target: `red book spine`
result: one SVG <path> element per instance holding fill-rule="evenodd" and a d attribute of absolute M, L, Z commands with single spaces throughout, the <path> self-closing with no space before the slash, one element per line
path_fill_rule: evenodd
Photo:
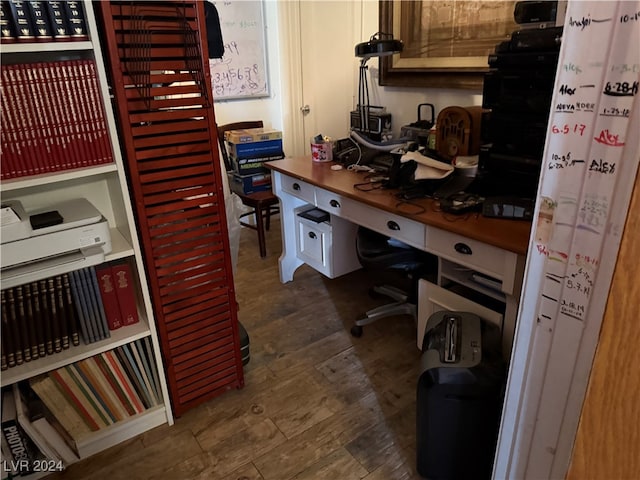
<path fill-rule="evenodd" d="M 118 296 L 115 287 L 114 278 L 111 267 L 107 264 L 96 266 L 96 274 L 98 282 L 109 329 L 111 330 L 115 330 L 123 326 L 118 300 Z"/>
<path fill-rule="evenodd" d="M 9 77 L 8 68 L 1 68 L 1 83 L 0 94 L 2 111 L 0 111 L 2 130 L 1 128 L 2 156 L 2 160 L 0 163 L 0 167 L 2 175 L 1 179 L 8 179 L 16 176 L 16 166 L 18 154 L 18 145 L 14 138 L 16 129 L 14 119 L 12 103 L 10 92 Z"/>
<path fill-rule="evenodd" d="M 58 163 L 61 155 L 59 151 L 59 141 L 56 129 L 57 120 L 51 104 L 52 102 L 46 88 L 47 78 L 45 74 L 46 64 L 40 62 L 32 65 L 32 70 L 36 92 L 40 100 L 40 113 L 43 124 L 43 134 L 48 153 L 44 167 L 46 172 L 51 172 L 55 170 L 54 165 Z"/>
<path fill-rule="evenodd" d="M 91 60 L 87 60 L 84 65 L 87 72 L 87 78 L 90 102 L 94 107 L 92 110 L 93 114 L 93 118 L 101 160 L 99 163 L 109 163 L 113 162 L 113 156 L 109 132 L 106 120 L 106 113 L 104 107 L 99 83 L 97 75 L 95 61 Z"/>
<path fill-rule="evenodd" d="M 85 167 L 88 165 L 86 156 L 83 152 L 81 135 L 79 129 L 75 95 L 71 86 L 71 81 L 69 69 L 65 62 L 56 62 L 55 66 L 60 82 L 60 88 L 62 95 L 60 106 L 66 121 L 67 128 L 73 153 L 73 161 L 68 163 L 64 168 L 70 168 Z"/>
<path fill-rule="evenodd" d="M 22 64 L 21 67 L 23 78 L 27 81 L 28 88 L 26 93 L 32 115 L 31 114 L 32 134 L 36 149 L 35 169 L 37 174 L 47 172 L 48 159 L 50 152 L 46 141 L 45 122 L 40 94 L 38 93 L 34 71 L 36 67 L 34 64 Z"/>
<path fill-rule="evenodd" d="M 56 171 L 60 169 L 60 166 L 65 154 L 64 133 L 61 126 L 61 119 L 56 108 L 55 101 L 52 92 L 52 85 L 54 81 L 54 75 L 49 63 L 44 63 L 40 62 L 36 71 L 36 75 L 40 83 L 40 89 L 42 93 L 44 101 L 45 114 L 52 140 L 52 155 L 48 160 L 48 167 L 49 171 Z"/>
<path fill-rule="evenodd" d="M 112 270 L 112 274 L 114 278 L 122 322 L 124 326 L 134 324 L 139 321 L 137 310 L 135 294 L 133 288 L 131 271 L 129 265 L 125 263 L 116 263 L 111 266 Z"/>
<path fill-rule="evenodd" d="M 16 74 L 18 75 L 20 87 L 20 92 L 22 107 L 27 114 L 25 120 L 25 125 L 28 145 L 30 145 L 30 175 L 42 173 L 40 162 L 44 154 L 39 137 L 39 125 L 38 114 L 28 78 L 27 71 L 29 64 L 18 64 Z"/>
<path fill-rule="evenodd" d="M 30 139 L 29 123 L 30 121 L 30 113 L 27 109 L 25 96 L 18 65 L 9 65 L 2 68 L 8 70 L 9 78 L 9 84 L 11 88 L 11 95 L 13 100 L 14 112 L 14 117 L 17 121 L 16 140 L 20 147 L 21 155 L 17 158 L 18 164 L 18 176 L 24 176 L 31 175 L 35 172 L 32 165 L 33 149 L 33 145 Z"/>
<path fill-rule="evenodd" d="M 74 124 L 79 140 L 79 148 L 82 160 L 82 164 L 88 166 L 96 164 L 95 159 L 97 155 L 88 118 L 88 104 L 90 100 L 88 96 L 88 92 L 85 86 L 84 75 L 82 65 L 85 61 L 79 60 L 64 62 L 65 68 L 68 73 L 69 79 L 69 89 L 70 91 L 69 104 L 74 114 Z"/>
<path fill-rule="evenodd" d="M 58 154 L 52 159 L 51 166 L 51 171 L 59 171 L 63 169 L 63 164 L 70 161 L 73 155 L 69 140 L 69 135 L 64 125 L 65 121 L 64 114 L 60 106 L 60 99 L 63 95 L 54 62 L 42 63 L 42 70 L 43 74 L 46 79 L 44 84 L 50 110 L 50 119 L 53 121 L 56 144 Z"/>

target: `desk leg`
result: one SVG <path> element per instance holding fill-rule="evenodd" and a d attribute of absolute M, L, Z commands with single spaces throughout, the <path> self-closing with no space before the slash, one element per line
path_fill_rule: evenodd
<path fill-rule="evenodd" d="M 296 238 L 296 227 L 295 208 L 306 204 L 306 202 L 283 191 L 282 188 L 282 175 L 278 172 L 272 172 L 274 194 L 280 198 L 280 213 L 282 237 L 282 253 L 279 259 L 280 280 L 282 284 L 293 280 L 294 273 L 298 267 L 305 263 L 297 257 Z"/>

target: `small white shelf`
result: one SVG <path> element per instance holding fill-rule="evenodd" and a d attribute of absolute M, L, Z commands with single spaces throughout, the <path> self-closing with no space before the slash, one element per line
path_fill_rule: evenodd
<path fill-rule="evenodd" d="M 30 361 L 3 371 L 1 375 L 1 385 L 6 386 L 62 367 L 68 364 L 76 362 L 88 357 L 107 351 L 150 335 L 150 330 L 145 318 L 141 318 L 138 323 L 110 331 L 111 337 L 91 344 L 81 344 L 77 346 L 72 346 L 68 349 Z"/>
<path fill-rule="evenodd" d="M 111 240 L 112 250 L 109 254 L 105 255 L 105 262 L 109 262 L 111 261 L 129 257 L 135 254 L 133 247 L 131 245 L 117 228 L 110 228 L 110 232 Z"/>
<path fill-rule="evenodd" d="M 151 408 L 142 413 L 136 415 L 108 426 L 79 439 L 76 442 L 80 455 L 81 460 L 110 447 L 118 444 L 143 432 L 161 425 L 167 423 L 167 415 L 165 405 L 160 405 Z"/>
<path fill-rule="evenodd" d="M 11 53 L 27 53 L 34 52 L 38 53 L 45 52 L 57 52 L 92 50 L 94 45 L 90 41 L 57 42 L 53 41 L 51 42 L 14 43 L 3 43 L 0 49 L 0 52 L 4 54 Z"/>
<path fill-rule="evenodd" d="M 106 164 L 69 170 L 15 178 L 2 181 L 2 190 L 7 191 L 18 190 L 31 187 L 39 187 L 43 185 L 56 183 L 81 178 L 85 178 L 89 177 L 117 171 L 117 166 L 114 162 Z"/>

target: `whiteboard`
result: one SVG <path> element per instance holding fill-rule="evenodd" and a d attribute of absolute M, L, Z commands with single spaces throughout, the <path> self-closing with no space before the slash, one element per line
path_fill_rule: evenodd
<path fill-rule="evenodd" d="M 266 36 L 262 1 L 230 0 L 212 2 L 215 6 L 218 12 L 225 50 L 222 59 L 210 59 L 210 69 L 214 101 L 263 97 L 269 96 L 269 89 L 265 38 Z"/>

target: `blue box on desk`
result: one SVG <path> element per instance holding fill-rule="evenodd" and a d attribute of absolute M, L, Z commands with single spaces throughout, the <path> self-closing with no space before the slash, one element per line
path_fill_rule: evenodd
<path fill-rule="evenodd" d="M 239 175 L 233 172 L 228 172 L 229 185 L 232 192 L 239 194 L 249 194 L 264 191 L 270 191 L 272 188 L 271 177 L 271 173 L 264 173 L 249 175 Z"/>
<path fill-rule="evenodd" d="M 284 155 L 281 151 L 279 154 L 253 157 L 247 158 L 237 158 L 232 155 L 230 156 L 234 170 L 238 175 L 243 176 L 269 172 L 268 168 L 264 166 L 264 162 L 283 159 Z"/>
<path fill-rule="evenodd" d="M 244 143 L 233 143 L 227 140 L 227 148 L 229 155 L 238 159 L 252 158 L 268 156 L 283 155 L 283 150 L 282 139 L 273 139 L 269 140 Z"/>

